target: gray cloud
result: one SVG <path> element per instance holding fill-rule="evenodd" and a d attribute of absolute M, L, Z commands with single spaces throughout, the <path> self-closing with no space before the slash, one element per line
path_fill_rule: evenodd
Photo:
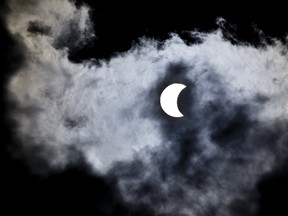
<path fill-rule="evenodd" d="M 256 185 L 261 177 L 282 165 L 287 158 L 287 90 L 288 84 L 287 77 L 288 65 L 285 45 L 275 39 L 274 44 L 256 48 L 248 44 L 234 45 L 223 37 L 222 30 L 206 33 L 194 32 L 190 34 L 201 42 L 188 46 L 176 35 L 172 34 L 159 50 L 156 41 L 145 39 L 129 51 L 114 56 L 108 61 L 101 61 L 99 66 L 92 61 L 76 64 L 68 60 L 67 49 L 74 49 L 94 37 L 88 8 L 84 6 L 77 8 L 69 1 L 42 1 L 30 8 L 15 0 L 10 2 L 12 11 L 7 18 L 8 29 L 24 45 L 25 63 L 10 80 L 8 88 L 11 100 L 17 105 L 11 116 L 17 123 L 17 134 L 22 143 L 22 154 L 31 161 L 31 169 L 44 172 L 63 169 L 71 163 L 75 163 L 74 152 L 80 152 L 95 174 L 100 174 L 107 178 L 115 178 L 124 202 L 132 206 L 143 205 L 154 211 L 156 215 L 222 215 L 254 215 L 257 211 L 257 195 Z M 179 105 L 186 117 L 179 119 L 169 118 L 159 107 L 159 96 L 164 88 L 174 82 L 181 82 L 188 86 L 180 97 Z M 38 160 L 45 165 L 39 166 Z"/>

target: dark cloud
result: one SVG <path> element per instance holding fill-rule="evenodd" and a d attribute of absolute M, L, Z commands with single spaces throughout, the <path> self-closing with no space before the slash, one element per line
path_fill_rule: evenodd
<path fill-rule="evenodd" d="M 278 156 L 282 153 L 287 156 L 286 141 L 282 138 L 285 133 L 285 124 L 277 122 L 260 123 L 255 117 L 254 113 L 259 111 L 253 102 L 240 104 L 234 102 L 225 85 L 217 75 L 208 74 L 204 79 L 214 87 L 210 93 L 214 96 L 213 100 L 201 105 L 202 96 L 198 90 L 205 81 L 198 79 L 196 83 L 186 77 L 187 72 L 192 73 L 194 69 L 183 62 L 175 64 L 171 64 L 167 67 L 165 76 L 160 78 L 155 89 L 151 90 L 151 95 L 155 96 L 155 102 L 150 113 L 154 113 L 151 117 L 161 122 L 162 138 L 166 146 L 151 155 L 152 165 L 145 165 L 140 162 L 127 163 L 122 166 L 118 165 L 111 171 L 112 175 L 116 175 L 119 180 L 119 186 L 123 189 L 124 199 L 131 203 L 145 204 L 154 209 L 158 214 L 171 215 L 236 215 L 242 216 L 255 215 L 259 212 L 257 204 L 260 196 L 256 187 L 258 171 L 267 169 L 262 163 L 272 155 L 272 160 L 276 159 L 280 164 L 284 159 Z M 174 82 L 180 82 L 194 87 L 189 89 L 189 94 L 181 98 L 184 102 L 188 111 L 183 119 L 177 119 L 162 115 L 157 102 L 157 97 L 165 87 Z M 265 154 L 257 158 L 260 152 Z M 271 144 L 277 142 L 277 147 Z M 202 138 L 205 132 L 205 139 Z"/>
<path fill-rule="evenodd" d="M 51 27 L 45 25 L 40 23 L 41 22 L 35 21 L 30 21 L 27 28 L 27 31 L 33 34 L 48 35 L 51 31 Z"/>
<path fill-rule="evenodd" d="M 93 32 L 92 26 L 88 26 L 90 27 L 86 29 L 81 29 L 81 27 L 78 20 L 76 18 L 75 20 L 71 20 L 66 23 L 60 31 L 58 36 L 56 37 L 54 43 L 54 48 L 59 49 L 68 48 L 71 52 L 75 51 L 72 49 L 78 49 L 83 46 L 87 44 L 90 40 L 91 43 L 91 32 Z"/>
<path fill-rule="evenodd" d="M 80 128 L 84 126 L 85 126 L 85 122 L 87 121 L 87 117 L 78 116 L 74 116 L 76 117 L 70 118 L 69 117 L 64 120 L 64 123 L 65 127 L 72 128 L 70 129 L 75 128 L 80 127 Z"/>

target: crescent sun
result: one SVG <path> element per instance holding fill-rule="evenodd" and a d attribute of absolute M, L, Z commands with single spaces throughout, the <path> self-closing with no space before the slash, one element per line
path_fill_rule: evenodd
<path fill-rule="evenodd" d="M 179 111 L 178 106 L 178 99 L 179 95 L 184 88 L 186 88 L 185 84 L 175 83 L 166 87 L 161 94 L 160 99 L 160 103 L 161 107 L 165 113 L 172 117 L 173 117 L 177 118 L 185 116 Z"/>

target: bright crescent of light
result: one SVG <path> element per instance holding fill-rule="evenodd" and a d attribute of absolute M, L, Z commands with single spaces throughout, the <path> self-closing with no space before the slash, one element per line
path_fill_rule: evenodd
<path fill-rule="evenodd" d="M 177 103 L 179 95 L 184 88 L 186 88 L 186 86 L 182 84 L 178 83 L 174 83 L 165 88 L 161 94 L 160 99 L 160 104 L 164 112 L 170 116 L 178 118 L 181 117 L 183 117 L 183 114 L 179 111 L 178 107 L 178 103 Z"/>

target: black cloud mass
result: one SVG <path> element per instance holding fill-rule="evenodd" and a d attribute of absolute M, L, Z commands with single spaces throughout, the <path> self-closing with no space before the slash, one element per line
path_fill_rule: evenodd
<path fill-rule="evenodd" d="M 198 24 L 181 14 L 194 13 L 179 5 L 155 7 L 148 16 L 149 7 L 139 2 L 139 10 L 128 10 L 128 4 L 117 4 L 112 8 L 108 3 L 102 4 L 89 1 L 48 0 L 34 1 L 9 0 L 1 6 L 3 13 L 2 17 L 3 47 L 1 58 L 6 62 L 3 66 L 2 84 L 3 106 L 3 130 L 6 134 L 2 158 L 4 187 L 9 190 L 4 192 L 4 210 L 16 215 L 20 211 L 28 215 L 52 214 L 104 215 L 157 216 L 252 216 L 287 215 L 286 203 L 288 188 L 287 166 L 288 158 L 288 79 L 287 35 L 276 35 L 266 36 L 255 24 L 248 37 L 241 34 L 243 23 L 233 25 L 216 15 L 207 15 L 210 25 Z M 177 118 L 170 117 L 161 109 L 159 98 L 163 90 L 172 83 L 181 83 L 187 86 L 178 97 L 178 106 L 185 117 Z M 138 28 L 127 28 L 132 16 L 138 21 Z M 156 23 L 165 18 L 171 24 L 162 26 Z M 173 18 L 173 10 L 179 18 Z M 151 25 L 154 20 L 156 27 Z"/>

